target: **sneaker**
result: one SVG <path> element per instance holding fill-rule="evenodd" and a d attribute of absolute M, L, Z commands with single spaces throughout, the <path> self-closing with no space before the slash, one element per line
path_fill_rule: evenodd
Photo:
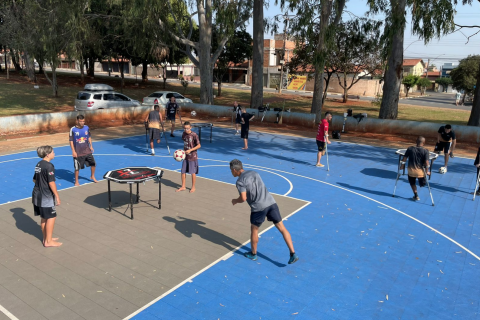
<path fill-rule="evenodd" d="M 299 260 L 299 258 L 294 252 L 294 254 L 290 256 L 290 258 L 288 262 L 288 264 L 292 264 Z"/>
<path fill-rule="evenodd" d="M 170 137 L 176 137 L 172 134 L 170 134 Z"/>
<path fill-rule="evenodd" d="M 480 190 L 478 190 L 475 194 L 478 196 L 480 196 Z"/>
<path fill-rule="evenodd" d="M 151 155 L 154 156 L 155 154 L 155 152 L 153 148 L 151 151 Z"/>
<path fill-rule="evenodd" d="M 322 164 L 316 164 L 316 167 L 324 167 L 324 165 Z"/>
<path fill-rule="evenodd" d="M 414 195 L 413 198 L 414 201 L 419 201 L 420 199 L 418 195 Z"/>
<path fill-rule="evenodd" d="M 257 254 L 253 254 L 252 252 L 248 252 L 244 253 L 244 255 L 245 257 L 254 261 L 256 261 L 258 257 L 257 258 Z"/>

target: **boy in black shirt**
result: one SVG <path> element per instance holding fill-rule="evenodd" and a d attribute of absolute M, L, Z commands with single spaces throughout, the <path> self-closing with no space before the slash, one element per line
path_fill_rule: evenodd
<path fill-rule="evenodd" d="M 246 112 L 246 109 L 242 107 L 241 124 L 241 138 L 244 139 L 244 148 L 241 149 L 247 150 L 248 148 L 248 139 L 249 125 L 249 121 L 254 119 L 255 116 L 250 114 Z"/>
<path fill-rule="evenodd" d="M 170 137 L 174 137 L 173 133 L 175 128 L 176 114 L 178 113 L 181 125 L 182 123 L 181 116 L 179 111 L 179 107 L 174 96 L 170 96 L 170 100 L 167 104 L 165 109 L 166 115 L 166 122 L 171 122 L 171 132 Z"/>
<path fill-rule="evenodd" d="M 426 184 L 427 175 L 430 175 L 429 166 L 429 151 L 423 147 L 425 142 L 425 137 L 419 136 L 416 142 L 416 146 L 412 146 L 408 148 L 402 160 L 405 163 L 408 157 L 408 177 L 409 183 L 414 193 L 413 199 L 417 201 L 420 200 L 417 192 L 416 183 L 418 177 L 420 187 L 424 187 Z M 423 169 L 426 168 L 426 171 Z"/>
<path fill-rule="evenodd" d="M 56 214 L 55 203 L 60 206 L 60 199 L 55 182 L 55 170 L 53 165 L 50 161 L 54 159 L 55 155 L 52 146 L 42 146 L 37 149 L 37 154 L 42 160 L 38 162 L 35 168 L 35 173 L 33 177 L 33 181 L 35 184 L 32 194 L 32 202 L 34 206 L 34 212 L 35 216 L 41 215 L 41 226 L 43 237 L 43 245 L 46 247 L 57 247 L 62 245 L 62 243 L 55 241 L 59 238 L 52 238 L 53 231 L 56 218 Z"/>
<path fill-rule="evenodd" d="M 437 138 L 437 143 L 435 147 L 435 150 L 439 155 L 441 151 L 444 151 L 445 162 L 444 165 L 446 169 L 449 158 L 449 154 L 453 159 L 453 152 L 455 148 L 456 144 L 456 136 L 454 131 L 452 130 L 451 125 L 448 124 L 440 127 L 438 131 Z"/>

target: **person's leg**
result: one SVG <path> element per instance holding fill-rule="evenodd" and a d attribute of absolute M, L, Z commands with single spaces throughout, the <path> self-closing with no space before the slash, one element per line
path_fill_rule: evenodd
<path fill-rule="evenodd" d="M 181 176 L 182 186 L 178 189 L 175 191 L 177 192 L 186 190 L 185 184 L 186 178 L 186 173 L 182 173 Z"/>
<path fill-rule="evenodd" d="M 96 183 L 98 182 L 95 177 L 96 166 L 91 166 L 91 180 L 92 180 Z"/>
<path fill-rule="evenodd" d="M 285 227 L 282 221 L 281 221 L 277 223 L 276 222 L 275 226 L 283 236 L 284 240 L 288 247 L 290 251 L 290 254 L 294 254 L 295 252 L 291 237 L 290 233 L 289 232 Z"/>
<path fill-rule="evenodd" d="M 45 227 L 45 232 L 46 234 L 44 246 L 47 247 L 57 247 L 62 245 L 62 243 L 58 242 L 53 239 L 52 238 L 56 216 L 55 218 L 51 218 L 47 219 Z"/>
<path fill-rule="evenodd" d="M 45 244 L 46 236 L 46 229 L 45 231 L 47 219 L 43 218 L 41 218 L 41 227 L 43 238 L 42 243 Z"/>
<path fill-rule="evenodd" d="M 251 251 L 253 255 L 256 255 L 257 253 L 258 239 L 259 241 L 258 234 L 259 227 L 256 227 L 258 226 L 252 224 L 251 227 Z"/>
<path fill-rule="evenodd" d="M 412 190 L 414 193 L 414 200 L 419 200 L 417 190 L 416 183 L 416 179 L 418 178 L 414 177 L 408 176 L 408 180 Z"/>
<path fill-rule="evenodd" d="M 173 120 L 171 120 L 172 125 L 171 128 L 171 136 L 173 136 L 173 133 L 175 129 L 175 121 Z"/>
<path fill-rule="evenodd" d="M 447 167 L 449 158 L 449 154 L 447 153 L 444 154 L 445 160 L 445 167 Z"/>
<path fill-rule="evenodd" d="M 245 150 L 248 149 L 248 141 L 247 143 L 248 140 L 244 138 L 243 141 L 244 139 L 244 146 L 245 147 L 241 148 Z"/>
<path fill-rule="evenodd" d="M 73 185 L 77 186 L 81 185 L 79 183 L 79 170 L 75 170 L 75 184 Z"/>
<path fill-rule="evenodd" d="M 153 152 L 154 149 L 154 140 L 152 139 L 150 139 L 150 145 Z"/>
<path fill-rule="evenodd" d="M 320 165 L 320 163 L 322 155 L 322 151 L 318 151 L 317 156 L 317 165 Z"/>
<path fill-rule="evenodd" d="M 194 172 L 192 175 L 191 173 L 192 179 L 192 188 L 190 189 L 190 193 L 196 192 L 195 191 L 196 175 Z"/>

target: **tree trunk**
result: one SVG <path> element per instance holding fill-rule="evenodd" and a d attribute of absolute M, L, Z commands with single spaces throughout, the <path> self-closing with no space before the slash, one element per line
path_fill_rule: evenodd
<path fill-rule="evenodd" d="M 348 92 L 347 79 L 347 75 L 345 71 L 343 75 L 344 76 L 343 79 L 344 84 L 343 85 L 344 92 L 343 103 L 347 103 L 348 101 Z"/>
<path fill-rule="evenodd" d="M 93 77 L 95 76 L 94 71 L 94 65 L 95 59 L 93 57 L 89 57 L 88 60 L 88 64 L 87 75 L 91 77 Z"/>
<path fill-rule="evenodd" d="M 5 53 L 5 65 L 7 77 L 6 78 L 8 81 L 9 77 L 9 71 L 8 60 L 8 56 L 6 46 L 4 51 Z"/>
<path fill-rule="evenodd" d="M 263 105 L 263 75 L 264 53 L 264 13 L 263 8 L 264 4 L 264 0 L 254 0 L 253 13 L 253 53 L 252 76 L 251 97 L 250 108 L 256 108 Z"/>
<path fill-rule="evenodd" d="M 26 51 L 24 53 L 24 57 L 26 64 L 26 70 L 29 81 L 36 83 L 36 79 L 34 63 L 33 59 L 30 54 Z"/>
<path fill-rule="evenodd" d="M 56 66 L 54 65 L 52 65 L 52 75 L 53 89 L 54 97 L 58 97 L 58 87 L 56 73 Z"/>
<path fill-rule="evenodd" d="M 19 71 L 23 70 L 22 69 L 18 63 L 17 60 L 17 56 L 15 52 L 10 49 L 10 53 L 13 66 L 14 64 L 15 71 L 19 72 Z"/>
<path fill-rule="evenodd" d="M 142 82 L 147 82 L 148 80 L 148 62 L 147 60 L 143 60 L 142 63 L 142 72 L 141 74 L 142 78 Z"/>
<path fill-rule="evenodd" d="M 124 83 L 124 64 L 123 57 L 121 61 L 117 60 L 118 61 L 121 75 L 121 93 L 123 93 Z"/>
<path fill-rule="evenodd" d="M 325 82 L 325 87 L 323 93 L 322 101 L 322 105 L 323 105 L 327 96 L 327 93 L 330 80 L 333 73 L 329 72 L 327 72 L 327 76 L 328 77 L 324 78 Z"/>
<path fill-rule="evenodd" d="M 218 81 L 220 82 L 217 82 L 217 89 L 218 87 L 217 92 L 217 96 L 220 97 L 221 95 L 221 88 L 222 82 Z"/>
<path fill-rule="evenodd" d="M 400 91 L 403 75 L 403 51 L 405 22 L 403 22 L 401 27 L 397 27 L 393 36 L 391 50 L 387 64 L 387 69 L 385 73 L 382 102 L 380 107 L 379 116 L 380 119 L 397 119 L 398 113 L 398 107 Z M 405 14 L 406 0 L 391 0 L 392 14 L 403 19 L 404 14 Z"/>
<path fill-rule="evenodd" d="M 44 66 L 43 68 L 44 60 L 38 60 L 39 68 L 39 74 L 42 74 L 44 71 Z"/>
<path fill-rule="evenodd" d="M 322 118 L 322 105 L 324 89 L 323 77 L 325 65 L 325 39 L 326 33 L 328 26 L 328 22 L 331 12 L 332 2 L 327 0 L 321 0 L 321 15 L 320 20 L 318 41 L 317 43 L 314 61 L 315 70 L 315 74 L 314 91 L 312 100 L 311 113 L 316 114 L 316 122 L 320 122 Z"/>
<path fill-rule="evenodd" d="M 82 58 L 81 56 L 79 64 L 81 76 L 81 82 L 83 86 L 85 82 L 85 69 L 83 56 Z"/>
<path fill-rule="evenodd" d="M 198 54 L 198 58 L 200 73 L 200 104 L 213 104 L 213 67 L 211 59 L 212 31 L 212 17 L 213 19 L 212 11 L 213 9 L 212 4 L 212 0 L 197 1 L 199 29 Z M 205 8 L 202 4 L 205 3 Z"/>
<path fill-rule="evenodd" d="M 470 116 L 467 125 L 472 126 L 480 126 L 480 64 L 477 76 L 476 86 L 474 92 L 474 98 Z"/>

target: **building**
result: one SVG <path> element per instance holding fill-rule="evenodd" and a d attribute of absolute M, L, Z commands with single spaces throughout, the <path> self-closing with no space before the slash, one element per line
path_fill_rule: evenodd
<path fill-rule="evenodd" d="M 411 75 L 421 76 L 424 72 L 425 66 L 425 64 L 422 59 L 404 59 L 403 62 L 403 70 L 404 68 L 403 74 L 404 76 Z"/>
<path fill-rule="evenodd" d="M 450 77 L 450 73 L 454 68 L 458 67 L 458 65 L 451 63 L 444 63 L 442 67 L 441 68 L 441 77 Z"/>

